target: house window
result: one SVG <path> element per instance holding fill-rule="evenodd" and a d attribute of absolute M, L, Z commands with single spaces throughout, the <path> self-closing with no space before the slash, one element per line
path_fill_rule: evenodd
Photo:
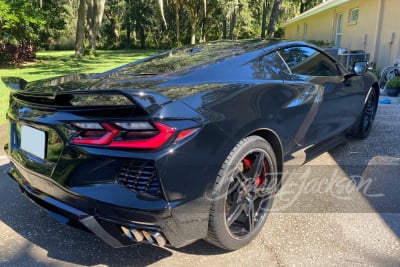
<path fill-rule="evenodd" d="M 335 44 L 338 47 L 342 46 L 341 45 L 342 38 L 343 20 L 343 13 L 338 13 L 336 17 L 336 27 Z"/>
<path fill-rule="evenodd" d="M 307 40 L 308 34 L 308 24 L 306 23 L 304 23 L 303 34 L 303 40 Z"/>
<path fill-rule="evenodd" d="M 349 23 L 357 23 L 359 15 L 359 8 L 354 8 L 350 10 L 349 17 Z"/>

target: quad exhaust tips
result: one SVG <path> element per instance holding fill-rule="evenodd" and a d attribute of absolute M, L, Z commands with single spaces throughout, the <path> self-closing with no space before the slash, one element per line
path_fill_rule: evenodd
<path fill-rule="evenodd" d="M 156 245 L 160 247 L 164 247 L 166 245 L 167 241 L 163 234 L 157 231 L 150 231 L 137 229 L 133 228 L 129 229 L 125 226 L 121 226 L 121 229 L 126 236 L 130 239 L 135 242 L 144 242 L 149 244 Z"/>
<path fill-rule="evenodd" d="M 163 247 L 166 245 L 166 238 L 159 232 L 151 232 L 150 234 L 152 238 L 153 239 L 155 240 L 158 246 Z"/>

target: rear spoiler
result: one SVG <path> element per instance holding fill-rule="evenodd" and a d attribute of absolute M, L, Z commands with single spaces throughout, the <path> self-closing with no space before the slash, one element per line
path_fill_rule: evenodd
<path fill-rule="evenodd" d="M 27 103 L 32 105 L 63 109 L 83 109 L 106 108 L 124 107 L 134 106 L 139 109 L 145 114 L 151 114 L 173 100 L 159 93 L 152 91 L 146 91 L 130 89 L 131 90 L 120 90 L 116 89 L 104 90 L 85 90 L 67 91 L 50 93 L 46 92 L 46 87 L 43 87 L 43 80 L 39 80 L 43 88 L 43 93 L 38 90 L 31 92 L 25 89 L 35 86 L 35 82 L 28 82 L 22 78 L 14 77 L 2 77 L 4 83 L 12 92 L 13 97 Z M 48 81 L 48 87 L 54 87 L 56 92 L 56 87 L 51 85 L 55 79 L 53 78 Z M 76 80 L 76 76 L 70 79 Z M 64 81 L 67 76 L 63 76 Z"/>
<path fill-rule="evenodd" d="M 25 79 L 17 77 L 2 77 L 1 79 L 6 86 L 7 87 L 12 90 L 24 90 L 26 87 L 28 83 Z"/>
<path fill-rule="evenodd" d="M 1 77 L 1 79 L 3 82 L 9 89 L 14 90 L 23 90 L 31 88 L 40 87 L 53 87 L 65 82 L 81 80 L 93 76 L 93 74 L 70 74 L 72 75 L 68 75 L 43 79 L 38 80 L 29 82 L 22 78 L 9 76 Z"/>
<path fill-rule="evenodd" d="M 82 108 L 87 107 L 93 108 L 94 106 L 99 107 L 112 106 L 110 107 L 120 106 L 124 104 L 118 103 L 118 98 L 120 102 L 126 103 L 128 101 L 141 109 L 145 114 L 151 114 L 162 106 L 172 101 L 171 99 L 159 93 L 151 91 L 127 90 L 116 90 L 103 90 L 77 91 L 57 93 L 54 96 L 56 102 L 60 101 L 61 102 L 65 101 L 65 99 L 69 99 L 68 104 L 74 106 L 74 107 L 78 106 Z M 102 95 L 106 100 L 107 98 L 110 100 L 107 104 L 106 101 L 102 103 L 94 103 L 94 105 L 81 105 L 73 104 L 75 99 L 86 99 L 91 96 L 95 96 L 101 98 Z M 122 99 L 125 98 L 125 101 Z"/>

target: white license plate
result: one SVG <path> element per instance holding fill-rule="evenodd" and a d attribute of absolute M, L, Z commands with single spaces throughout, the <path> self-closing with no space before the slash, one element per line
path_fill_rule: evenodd
<path fill-rule="evenodd" d="M 21 149 L 34 155 L 42 159 L 46 158 L 45 157 L 46 147 L 46 133 L 43 131 L 30 127 L 31 126 L 22 125 L 21 128 Z"/>

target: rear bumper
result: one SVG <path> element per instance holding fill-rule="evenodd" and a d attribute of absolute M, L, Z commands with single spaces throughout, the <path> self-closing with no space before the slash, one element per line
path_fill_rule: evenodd
<path fill-rule="evenodd" d="M 167 205 L 160 209 L 160 203 L 155 203 L 154 210 L 147 204 L 146 210 L 138 210 L 114 205 L 86 197 L 73 192 L 73 187 L 70 191 L 60 186 L 49 179 L 27 169 L 12 161 L 10 170 L 8 175 L 18 183 L 22 192 L 31 200 L 46 210 L 54 217 L 61 222 L 80 229 L 87 230 L 93 233 L 113 247 L 117 248 L 131 245 L 138 242 L 142 242 L 160 246 L 169 245 L 176 247 L 181 247 L 206 236 L 204 234 L 206 229 L 207 221 L 203 220 L 192 221 L 188 223 L 183 222 L 194 215 L 181 212 L 191 210 L 185 205 L 171 208 Z M 209 216 L 200 216 L 205 218 Z"/>
<path fill-rule="evenodd" d="M 51 215 L 60 221 L 69 224 L 78 228 L 84 227 L 91 232 L 96 234 L 100 238 L 114 248 L 123 247 L 123 241 L 118 239 L 113 236 L 98 222 L 94 216 L 65 204 L 51 197 L 47 197 L 41 198 L 37 195 L 28 187 L 28 186 L 25 185 L 21 186 L 21 191 L 30 199 L 37 204 L 49 211 Z"/>

